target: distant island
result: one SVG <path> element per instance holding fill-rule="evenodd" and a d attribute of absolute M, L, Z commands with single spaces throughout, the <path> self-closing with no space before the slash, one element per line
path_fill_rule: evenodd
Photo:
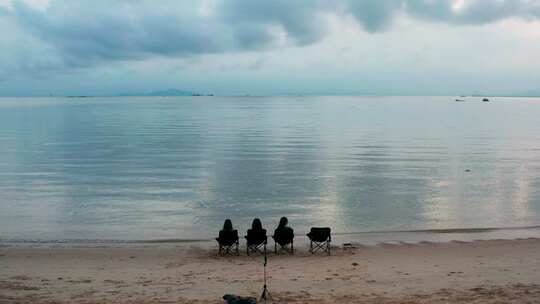
<path fill-rule="evenodd" d="M 117 96 L 160 96 L 164 97 L 169 96 L 213 96 L 213 94 L 203 93 L 198 93 L 190 91 L 175 89 L 170 89 L 140 93 L 125 93 L 115 95 Z"/>

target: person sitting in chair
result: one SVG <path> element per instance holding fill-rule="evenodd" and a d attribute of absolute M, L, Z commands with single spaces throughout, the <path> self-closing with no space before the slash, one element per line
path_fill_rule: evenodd
<path fill-rule="evenodd" d="M 216 239 L 219 245 L 219 254 L 222 255 L 232 254 L 233 250 L 237 255 L 239 254 L 238 249 L 239 243 L 238 238 L 238 234 L 237 230 L 233 229 L 232 221 L 229 219 L 224 220 L 223 230 L 219 231 L 219 235 Z"/>
<path fill-rule="evenodd" d="M 277 253 L 277 244 L 279 244 L 282 249 L 288 249 L 285 247 L 289 244 L 291 245 L 290 250 L 291 253 L 294 253 L 293 241 L 294 237 L 294 233 L 293 229 L 288 226 L 288 220 L 286 217 L 282 217 L 277 228 L 275 229 L 273 237 L 275 244 L 275 253 Z"/>
<path fill-rule="evenodd" d="M 247 241 L 247 254 L 258 252 L 262 253 L 262 249 L 266 250 L 267 238 L 266 233 L 266 229 L 263 229 L 260 219 L 255 218 L 252 223 L 251 229 L 248 229 L 247 234 L 245 237 Z"/>

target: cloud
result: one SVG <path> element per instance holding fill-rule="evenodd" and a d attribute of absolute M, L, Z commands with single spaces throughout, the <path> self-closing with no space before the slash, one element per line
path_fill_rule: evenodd
<path fill-rule="evenodd" d="M 225 39 L 218 31 L 214 20 L 208 20 L 186 14 L 182 7 L 173 4 L 173 9 L 167 10 L 146 1 L 106 1 L 99 0 L 91 2 L 83 1 L 52 1 L 46 11 L 37 10 L 22 2 L 14 2 L 13 17 L 21 27 L 48 44 L 57 48 L 65 60 L 66 65 L 77 67 L 91 65 L 105 61 L 140 59 L 153 54 L 162 56 L 183 55 L 224 51 Z"/>
<path fill-rule="evenodd" d="M 50 0 L 48 4 L 38 8 L 19 0 L 13 1 L 10 9 L 0 7 L 0 17 L 4 23 L 9 22 L 19 30 L 6 35 L 20 35 L 32 40 L 34 49 L 31 53 L 39 52 L 40 48 L 49 59 L 40 58 L 34 65 L 39 68 L 56 67 L 73 68 L 88 67 L 121 60 L 139 60 L 154 56 L 173 57 L 185 57 L 204 54 L 263 50 L 293 45 L 301 46 L 313 44 L 323 39 L 328 27 L 326 16 L 351 17 L 370 34 L 390 29 L 396 16 L 404 15 L 430 22 L 440 22 L 458 25 L 471 25 L 495 22 L 507 18 L 538 19 L 540 15 L 540 0 L 376 0 L 294 0 L 230 0 L 182 1 L 163 0 L 158 3 L 147 0 L 96 0 L 92 1 L 74 0 Z M 7 53 L 25 52 L 23 44 L 3 45 L 0 51 Z M 202 12 L 208 2 L 212 3 L 210 12 Z M 0 70 L 6 71 L 5 61 L 0 59 Z"/>
<path fill-rule="evenodd" d="M 300 0 L 292 1 L 284 0 L 262 1 L 228 0 L 222 2 L 218 7 L 218 14 L 223 22 L 232 26 L 233 33 L 240 34 L 246 29 L 254 28 L 261 32 L 282 31 L 291 42 L 298 45 L 307 45 L 315 42 L 319 40 L 323 37 L 326 26 L 326 21 L 321 16 L 324 11 L 323 1 L 315 0 Z M 242 35 L 235 35 L 239 42 L 243 42 Z M 269 41 L 278 37 L 266 36 Z M 268 41 L 263 43 L 268 44 Z"/>
<path fill-rule="evenodd" d="M 435 1 L 419 1 L 407 0 L 404 6 L 405 11 L 412 16 L 422 18 L 431 21 L 465 25 L 484 24 L 498 21 L 503 19 L 510 18 L 536 19 L 540 18 L 540 1 L 536 0 L 491 0 Z M 462 3 L 457 7 L 455 3 Z"/>
<path fill-rule="evenodd" d="M 388 28 L 392 20 L 397 13 L 403 9 L 404 5 L 404 1 L 391 1 L 387 0 L 377 1 L 359 1 L 349 0 L 346 4 L 346 13 L 348 12 L 353 15 L 358 22 L 369 32 L 376 32 L 384 30 Z"/>

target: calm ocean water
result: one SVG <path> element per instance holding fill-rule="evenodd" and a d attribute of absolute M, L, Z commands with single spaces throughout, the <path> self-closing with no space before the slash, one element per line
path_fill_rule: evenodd
<path fill-rule="evenodd" d="M 0 99 L 0 239 L 107 239 L 130 240 L 170 238 L 186 239 L 209 238 L 215 235 L 225 217 L 244 230 L 253 217 L 260 217 L 267 228 L 273 229 L 280 216 L 286 216 L 299 234 L 313 225 L 329 225 L 336 232 L 347 233 L 373 231 L 484 227 L 540 226 L 540 99 L 494 98 L 492 102 L 483 103 L 476 97 L 460 104 L 449 97 L 203 97 L 130 98 L 68 98 Z"/>

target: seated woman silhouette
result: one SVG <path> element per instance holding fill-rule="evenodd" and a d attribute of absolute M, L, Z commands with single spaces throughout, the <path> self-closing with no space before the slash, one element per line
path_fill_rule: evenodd
<path fill-rule="evenodd" d="M 261 220 L 257 218 L 255 218 L 252 223 L 251 229 L 248 229 L 246 238 L 247 238 L 249 243 L 255 244 L 259 244 L 263 242 L 266 242 L 267 237 L 266 236 L 266 229 L 263 229 Z"/>
<path fill-rule="evenodd" d="M 263 229 L 260 219 L 255 218 L 252 223 L 251 229 L 248 229 L 247 234 L 245 237 L 247 242 L 247 246 L 246 250 L 248 255 L 253 252 L 260 251 L 260 247 L 264 245 L 264 248 L 266 248 L 267 238 L 266 233 L 266 229 Z"/>
<path fill-rule="evenodd" d="M 231 247 L 235 245 L 236 252 L 238 252 L 238 234 L 237 230 L 233 229 L 232 221 L 230 219 L 226 219 L 224 223 L 223 227 L 221 231 L 219 231 L 219 235 L 216 239 L 220 246 L 219 249 L 220 255 L 224 249 L 226 253 L 230 253 Z"/>
<path fill-rule="evenodd" d="M 224 222 L 223 228 L 222 231 L 231 231 L 235 230 L 233 228 L 232 221 L 230 219 L 226 219 Z"/>
<path fill-rule="evenodd" d="M 282 217 L 280 220 L 278 227 L 275 229 L 273 238 L 274 238 L 275 243 L 279 244 L 282 247 L 286 246 L 286 245 L 290 244 L 292 245 L 294 237 L 294 233 L 293 229 L 288 226 L 288 220 L 286 217 Z M 293 252 L 294 250 L 292 246 L 291 247 L 291 251 Z M 277 253 L 277 248 L 275 248 L 275 249 Z"/>

